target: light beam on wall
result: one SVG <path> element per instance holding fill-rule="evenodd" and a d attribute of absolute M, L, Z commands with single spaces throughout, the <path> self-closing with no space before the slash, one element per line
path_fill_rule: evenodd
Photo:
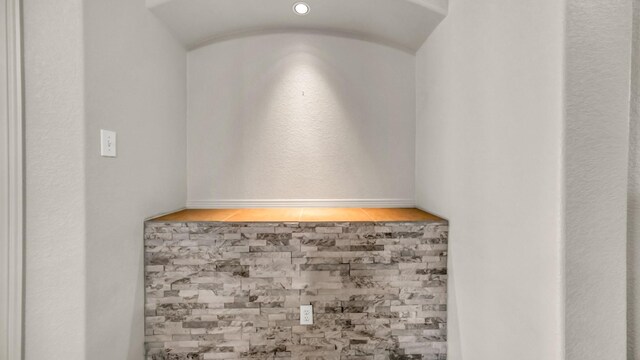
<path fill-rule="evenodd" d="M 251 125 L 246 128 L 244 138 L 255 139 L 248 146 L 250 166 L 262 174 L 272 174 L 274 167 L 289 174 L 284 179 L 304 179 L 304 181 L 285 181 L 276 176 L 262 176 L 259 180 L 264 187 L 278 193 L 297 192 L 308 198 L 315 198 L 324 191 L 343 188 L 338 176 L 328 176 L 328 174 L 337 174 L 349 169 L 355 174 L 368 168 L 368 164 L 354 163 L 353 158 L 366 158 L 357 130 L 352 126 L 355 117 L 344 100 L 350 97 L 345 93 L 341 75 L 314 50 L 303 45 L 292 45 L 255 83 L 247 102 L 254 105 L 246 109 Z M 310 188 L 304 184 L 314 183 L 315 179 L 323 179 L 322 184 Z"/>

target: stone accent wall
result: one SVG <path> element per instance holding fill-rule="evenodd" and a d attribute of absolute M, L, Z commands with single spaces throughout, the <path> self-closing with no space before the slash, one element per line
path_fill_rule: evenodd
<path fill-rule="evenodd" d="M 417 223 L 169 223 L 148 222 L 145 229 L 146 321 L 147 359 L 364 359 L 370 360 L 387 359 L 446 359 L 446 299 L 448 226 L 446 222 Z M 299 326 L 299 307 L 302 303 L 314 306 L 314 326 Z"/>

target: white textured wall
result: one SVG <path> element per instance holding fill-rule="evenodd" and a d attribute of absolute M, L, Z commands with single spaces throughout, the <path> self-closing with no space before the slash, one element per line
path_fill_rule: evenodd
<path fill-rule="evenodd" d="M 628 205 L 628 240 L 627 245 L 628 257 L 628 324 L 627 328 L 628 334 L 628 360 L 640 360 L 640 0 L 634 0 L 633 56 L 632 61 L 631 87 L 632 91 L 631 97 L 630 136 L 629 184 Z"/>
<path fill-rule="evenodd" d="M 418 54 L 417 169 L 417 197 L 419 206 L 450 219 L 449 344 L 449 360 L 491 359 L 496 360 L 562 360 L 561 203 L 562 97 L 563 1 L 457 0 L 450 3 L 449 15 L 430 37 Z"/>
<path fill-rule="evenodd" d="M 26 192 L 25 359 L 77 360 L 85 359 L 86 339 L 85 329 L 86 307 L 86 272 L 85 153 L 84 142 L 85 130 L 84 105 L 82 0 L 72 0 L 59 2 L 32 0 L 24 0 L 24 42 L 26 122 Z"/>
<path fill-rule="evenodd" d="M 565 130 L 564 178 L 565 206 L 564 212 L 565 230 L 565 322 L 566 360 L 593 360 L 604 359 L 621 360 L 626 358 L 626 231 L 629 125 L 629 91 L 631 43 L 631 0 L 569 0 L 567 8 L 567 28 L 565 44 Z"/>
<path fill-rule="evenodd" d="M 143 359 L 144 326 L 143 315 L 144 294 L 143 285 L 143 222 L 146 217 L 184 207 L 186 199 L 186 53 L 162 25 L 144 6 L 144 0 L 85 0 L 86 88 L 86 117 L 87 213 L 87 283 L 86 287 L 87 311 L 87 360 Z M 99 157 L 99 132 L 100 128 L 118 131 L 118 157 L 114 159 Z"/>
<path fill-rule="evenodd" d="M 307 34 L 276 34 L 237 39 L 211 45 L 189 53 L 188 181 L 188 198 L 190 202 L 215 200 L 294 199 L 406 199 L 411 203 L 414 197 L 415 79 L 415 57 L 395 49 L 353 39 Z"/>
<path fill-rule="evenodd" d="M 564 2 L 478 2 L 461 0 L 451 4 L 450 14 L 418 54 L 418 85 L 417 195 L 419 205 L 448 217 L 451 222 L 450 358 L 535 359 L 625 359 L 625 251 L 631 1 L 627 0 L 568 0 Z"/>
<path fill-rule="evenodd" d="M 144 353 L 142 224 L 147 216 L 183 207 L 186 200 L 186 52 L 146 9 L 143 1 L 100 0 L 54 2 L 27 0 L 25 4 L 25 39 L 27 155 L 26 340 L 26 359 L 142 359 Z M 118 131 L 118 159 L 99 157 L 99 132 L 101 128 Z"/>

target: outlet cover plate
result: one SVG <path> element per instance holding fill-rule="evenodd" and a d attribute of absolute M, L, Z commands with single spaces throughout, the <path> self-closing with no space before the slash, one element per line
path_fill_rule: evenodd
<path fill-rule="evenodd" d="M 313 325 L 313 309 L 312 305 L 301 305 L 300 308 L 300 325 Z"/>

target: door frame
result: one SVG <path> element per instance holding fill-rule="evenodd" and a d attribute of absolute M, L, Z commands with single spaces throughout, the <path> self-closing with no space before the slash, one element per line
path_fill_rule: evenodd
<path fill-rule="evenodd" d="M 22 13 L 21 0 L 1 0 L 5 19 L 4 24 L 3 52 L 5 57 L 2 77 L 6 79 L 6 84 L 3 114 L 0 118 L 0 122 L 5 136 L 0 154 L 0 169 L 3 187 L 0 191 L 0 214 L 2 214 L 0 221 L 0 268 L 0 317 L 6 325 L 0 329 L 0 360 L 19 360 L 23 358 L 23 329 L 24 227 L 24 140 L 22 46 Z"/>

